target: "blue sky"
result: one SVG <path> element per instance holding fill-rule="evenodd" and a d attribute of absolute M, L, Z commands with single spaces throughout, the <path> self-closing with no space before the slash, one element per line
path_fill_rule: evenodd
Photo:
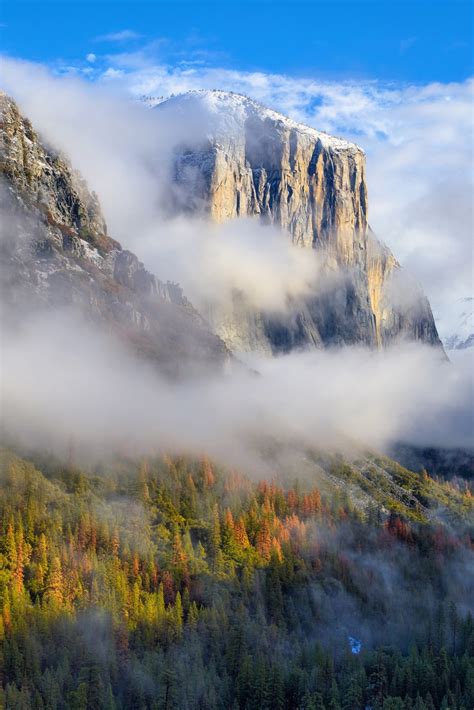
<path fill-rule="evenodd" d="M 171 1 L 131 0 L 3 0 L 0 6 L 2 51 L 10 56 L 51 64 L 57 67 L 75 65 L 91 53 L 101 57 L 114 52 L 133 52 L 145 46 L 148 55 L 163 63 L 195 62 L 247 71 L 261 71 L 329 79 L 362 78 L 408 82 L 461 81 L 472 74 L 472 2 L 464 0 L 284 0 L 251 0 L 236 2 L 232 0 L 175 0 Z"/>

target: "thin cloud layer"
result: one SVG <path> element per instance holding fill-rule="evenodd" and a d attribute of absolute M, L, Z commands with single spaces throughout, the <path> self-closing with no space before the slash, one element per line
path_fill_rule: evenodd
<path fill-rule="evenodd" d="M 399 345 L 381 353 L 359 348 L 291 355 L 279 358 L 255 360 L 252 365 L 260 372 L 240 369 L 232 375 L 218 375 L 173 384 L 161 378 L 150 366 L 132 356 L 118 340 L 95 329 L 72 312 L 66 310 L 36 318 L 7 333 L 2 348 L 3 371 L 1 392 L 7 430 L 30 443 L 64 451 L 71 438 L 97 455 L 119 450 L 142 454 L 163 449 L 194 454 L 207 453 L 229 465 L 236 465 L 258 473 L 267 468 L 262 447 L 271 442 L 303 448 L 346 449 L 351 444 L 383 448 L 400 439 L 423 445 L 469 446 L 473 420 L 469 416 L 472 393 L 472 375 L 464 366 L 454 368 L 435 350 L 417 345 Z"/>
<path fill-rule="evenodd" d="M 140 34 L 130 29 L 126 29 L 119 31 L 101 35 L 97 37 L 97 41 L 108 42 L 122 42 L 136 39 L 140 38 Z"/>
<path fill-rule="evenodd" d="M 161 237 L 157 238 L 156 228 L 145 236 L 140 248 L 147 254 L 147 263 L 154 263 L 164 278 L 177 281 L 186 286 L 186 293 L 200 309 L 213 304 L 222 306 L 231 300 L 235 291 L 243 294 L 249 306 L 267 313 L 280 313 L 286 311 L 288 299 L 300 297 L 314 293 L 322 284 L 322 266 L 316 252 L 308 252 L 293 247 L 284 233 L 274 227 L 264 226 L 251 219 L 238 219 L 222 225 L 211 225 L 204 221 L 179 218 L 160 224 Z"/>

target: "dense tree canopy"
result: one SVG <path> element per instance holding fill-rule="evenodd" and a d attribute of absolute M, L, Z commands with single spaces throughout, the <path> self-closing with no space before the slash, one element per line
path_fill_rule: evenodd
<path fill-rule="evenodd" d="M 354 710 L 366 708 L 389 710 L 469 710 L 474 707 L 474 622 L 469 610 L 472 575 L 472 532 L 464 521 L 473 509 L 469 491 L 451 490 L 460 515 L 443 520 L 419 521 L 378 506 L 355 506 L 341 487 L 329 495 L 307 481 L 285 486 L 274 481 L 252 482 L 236 472 L 223 472 L 205 458 L 199 461 L 165 457 L 135 462 L 122 458 L 87 471 L 44 456 L 32 463 L 3 451 L 0 498 L 0 707 L 45 709 L 148 708 L 298 708 L 302 710 Z M 362 643 L 360 653 L 352 653 L 349 635 Z M 432 484 L 423 473 L 416 484 L 423 490 Z M 443 484 L 444 496 L 453 484 Z"/>

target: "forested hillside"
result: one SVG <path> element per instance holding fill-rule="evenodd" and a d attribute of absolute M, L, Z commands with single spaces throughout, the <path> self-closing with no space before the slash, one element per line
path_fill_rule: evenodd
<path fill-rule="evenodd" d="M 199 461 L 165 457 L 136 462 L 123 458 L 83 471 L 71 460 L 67 465 L 50 456 L 34 456 L 34 463 L 3 451 L 0 496 L 1 708 L 95 710 L 99 708 L 290 708 L 328 710 L 369 708 L 388 710 L 470 710 L 474 705 L 474 620 L 469 611 L 472 588 L 472 495 L 467 485 L 438 482 L 393 465 L 402 484 L 409 485 L 428 515 L 410 512 L 390 497 L 362 508 L 336 487 L 330 496 L 311 483 L 252 482 L 239 473 L 220 469 L 205 458 Z M 346 464 L 334 462 L 333 474 L 348 482 L 362 475 Z"/>

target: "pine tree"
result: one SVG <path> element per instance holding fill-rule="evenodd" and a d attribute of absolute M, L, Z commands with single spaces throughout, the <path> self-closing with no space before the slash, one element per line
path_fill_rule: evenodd
<path fill-rule="evenodd" d="M 163 695 L 162 704 L 163 710 L 171 710 L 171 708 L 175 708 L 176 684 L 177 679 L 176 674 L 168 665 L 164 670 L 161 682 L 161 686 L 163 689 Z"/>
<path fill-rule="evenodd" d="M 256 548 L 259 554 L 263 559 L 268 560 L 270 559 L 271 551 L 271 536 L 270 529 L 268 521 L 264 519 L 257 534 L 256 544 Z"/>
<path fill-rule="evenodd" d="M 234 524 L 234 535 L 237 542 L 241 548 L 246 549 L 251 546 L 248 537 L 245 525 L 244 519 L 242 517 Z"/>
<path fill-rule="evenodd" d="M 459 623 L 459 618 L 456 605 L 454 601 L 451 601 L 449 607 L 449 623 L 451 634 L 451 645 L 453 657 L 456 652 L 456 645 L 457 635 Z"/>
<path fill-rule="evenodd" d="M 203 480 L 206 488 L 209 488 L 215 485 L 215 478 L 209 459 L 205 456 L 202 461 L 202 466 Z"/>
<path fill-rule="evenodd" d="M 12 571 L 16 570 L 17 564 L 17 550 L 15 537 L 14 530 L 12 522 L 8 523 L 7 531 L 4 545 L 5 549 L 5 555 L 7 567 Z"/>
<path fill-rule="evenodd" d="M 16 538 L 16 546 L 15 565 L 13 571 L 13 584 L 15 592 L 19 595 L 23 592 L 24 580 L 24 566 L 25 562 L 23 529 L 20 526 Z"/>
<path fill-rule="evenodd" d="M 97 710 L 97 708 L 105 708 L 105 695 L 103 682 L 99 666 L 95 664 L 90 667 L 87 689 L 87 710 Z"/>
<path fill-rule="evenodd" d="M 59 557 L 55 555 L 51 562 L 46 581 L 46 585 L 44 594 L 44 598 L 58 608 L 61 606 L 64 597 L 63 593 L 64 587 L 61 563 Z"/>
<path fill-rule="evenodd" d="M 327 705 L 328 710 L 342 710 L 340 702 L 340 695 L 338 685 L 336 680 L 333 680 L 328 700 Z"/>
<path fill-rule="evenodd" d="M 387 697 L 384 701 L 383 706 L 383 710 L 405 710 L 405 704 L 401 698 L 391 697 Z"/>
<path fill-rule="evenodd" d="M 359 710 L 363 707 L 362 698 L 362 690 L 359 683 L 357 676 L 353 675 L 350 679 L 349 685 L 343 699 L 342 706 L 343 710 Z"/>
<path fill-rule="evenodd" d="M 220 549 L 221 541 L 221 531 L 219 514 L 217 503 L 213 506 L 211 526 L 210 537 L 210 549 L 211 557 L 215 560 Z"/>
<path fill-rule="evenodd" d="M 171 616 L 172 622 L 173 636 L 176 638 L 180 638 L 182 634 L 183 626 L 183 616 L 182 599 L 179 590 L 176 594 L 175 601 Z"/>
<path fill-rule="evenodd" d="M 277 665 L 274 665 L 270 674 L 270 692 L 271 704 L 268 706 L 277 710 L 283 710 L 285 707 L 285 700 L 284 685 L 282 675 L 280 669 Z"/>

